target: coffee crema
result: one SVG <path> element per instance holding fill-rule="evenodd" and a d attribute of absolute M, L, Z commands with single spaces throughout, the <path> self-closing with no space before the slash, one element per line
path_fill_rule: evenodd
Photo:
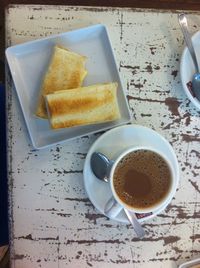
<path fill-rule="evenodd" d="M 121 201 L 130 207 L 138 209 L 142 209 L 149 208 L 155 205 L 164 199 L 168 193 L 170 189 L 172 182 L 172 176 L 171 171 L 166 161 L 158 154 L 152 151 L 148 150 L 141 149 L 130 153 L 123 157 L 117 165 L 114 172 L 113 181 L 114 189 Z"/>

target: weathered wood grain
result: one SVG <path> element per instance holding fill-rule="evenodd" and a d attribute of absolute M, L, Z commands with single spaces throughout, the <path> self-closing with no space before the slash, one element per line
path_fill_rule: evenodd
<path fill-rule="evenodd" d="M 97 6 L 118 7 L 124 7 L 149 8 L 160 9 L 185 10 L 200 10 L 200 4 L 198 0 L 150 0 L 152 1 L 146 0 L 123 0 L 125 1 L 117 0 L 101 0 L 100 2 L 96 0 L 81 0 L 77 1 L 73 0 L 31 0 L 31 4 L 50 5 L 56 5 L 87 6 Z M 30 4 L 30 0 L 2 0 L 2 6 L 7 6 L 10 4 Z"/>
<path fill-rule="evenodd" d="M 11 6 L 6 12 L 6 34 L 7 46 L 65 31 L 98 23 L 105 24 L 108 30 L 120 73 L 132 113 L 134 122 L 151 128 L 157 131 L 170 141 L 178 157 L 181 173 L 180 184 L 176 194 L 170 205 L 157 217 L 144 223 L 146 235 L 142 240 L 136 238 L 130 225 L 126 225 L 109 220 L 95 209 L 88 199 L 84 189 L 82 174 L 84 160 L 90 146 L 101 134 L 92 135 L 77 139 L 68 143 L 39 151 L 33 150 L 28 135 L 16 95 L 9 77 L 7 77 L 8 154 L 10 208 L 9 206 L 11 253 L 12 267 L 18 268 L 37 267 L 128 267 L 175 267 L 187 260 L 200 256 L 200 179 L 199 175 L 200 165 L 200 112 L 192 105 L 183 92 L 180 81 L 179 70 L 180 57 L 184 46 L 182 36 L 178 25 L 176 12 L 158 11 L 134 9 L 51 6 Z M 189 18 L 191 28 L 194 33 L 200 26 L 200 14 L 192 12 Z"/>

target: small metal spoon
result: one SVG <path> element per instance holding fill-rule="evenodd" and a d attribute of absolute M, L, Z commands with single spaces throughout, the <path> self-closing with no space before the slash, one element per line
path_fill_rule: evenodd
<path fill-rule="evenodd" d="M 200 101 L 200 75 L 199 68 L 196 55 L 195 52 L 190 35 L 188 29 L 187 19 L 185 14 L 183 13 L 182 13 L 178 15 L 178 18 L 179 22 L 184 38 L 185 42 L 187 46 L 193 61 L 195 69 L 195 74 L 193 75 L 192 82 L 192 90 L 194 93 L 196 98 Z"/>
<path fill-rule="evenodd" d="M 91 157 L 90 163 L 91 163 L 92 170 L 94 174 L 97 178 L 106 182 L 109 182 L 109 177 L 110 169 L 113 163 L 113 162 L 108 159 L 105 155 L 99 152 L 94 152 Z"/>
<path fill-rule="evenodd" d="M 90 161 L 92 170 L 95 176 L 99 179 L 106 182 L 109 182 L 109 176 L 110 170 L 113 164 L 113 161 L 108 159 L 105 155 L 99 152 L 94 152 L 91 157 L 91 159 Z M 128 210 L 124 208 L 125 213 L 127 217 L 132 225 L 138 237 L 143 237 L 145 234 L 144 230 L 138 221 L 136 215 Z"/>

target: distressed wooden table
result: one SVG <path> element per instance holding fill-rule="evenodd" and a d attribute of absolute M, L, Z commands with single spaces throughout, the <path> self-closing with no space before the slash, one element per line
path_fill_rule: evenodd
<path fill-rule="evenodd" d="M 10 227 L 11 261 L 12 267 L 18 268 L 41 267 L 152 267 L 176 267 L 187 260 L 200 256 L 200 179 L 199 175 L 200 165 L 200 114 L 185 96 L 180 82 L 179 69 L 180 56 L 184 46 L 182 35 L 178 25 L 176 12 L 131 9 L 54 6 L 25 6 L 15 5 L 9 7 L 6 13 L 6 41 L 8 46 L 81 27 L 99 23 L 106 25 L 112 44 L 120 73 L 132 113 L 134 123 L 149 127 L 157 131 L 170 141 L 178 157 L 181 172 L 180 185 L 172 202 L 162 213 L 152 220 L 146 221 L 143 225 L 146 231 L 146 236 L 141 240 L 136 238 L 130 225 L 122 224 L 108 219 L 97 211 L 90 202 L 84 190 L 82 173 L 84 160 L 88 150 L 92 144 L 101 134 L 87 136 L 46 149 L 36 152 L 31 145 L 16 95 L 9 76 L 7 76 L 8 157 L 9 175 L 9 196 L 10 202 L 9 211 Z M 194 33 L 200 26 L 200 13 L 192 12 L 188 15 L 191 29 Z"/>

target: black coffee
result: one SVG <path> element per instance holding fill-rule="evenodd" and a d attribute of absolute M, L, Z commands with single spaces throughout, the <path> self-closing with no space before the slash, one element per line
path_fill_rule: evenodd
<path fill-rule="evenodd" d="M 115 170 L 114 175 L 113 181 L 115 190 L 120 199 L 129 206 L 137 209 L 148 208 L 155 205 L 165 198 L 169 191 L 171 186 L 172 180 L 172 175 L 169 167 L 165 160 L 161 156 L 154 152 L 147 150 L 137 150 L 126 155 L 118 164 Z"/>

